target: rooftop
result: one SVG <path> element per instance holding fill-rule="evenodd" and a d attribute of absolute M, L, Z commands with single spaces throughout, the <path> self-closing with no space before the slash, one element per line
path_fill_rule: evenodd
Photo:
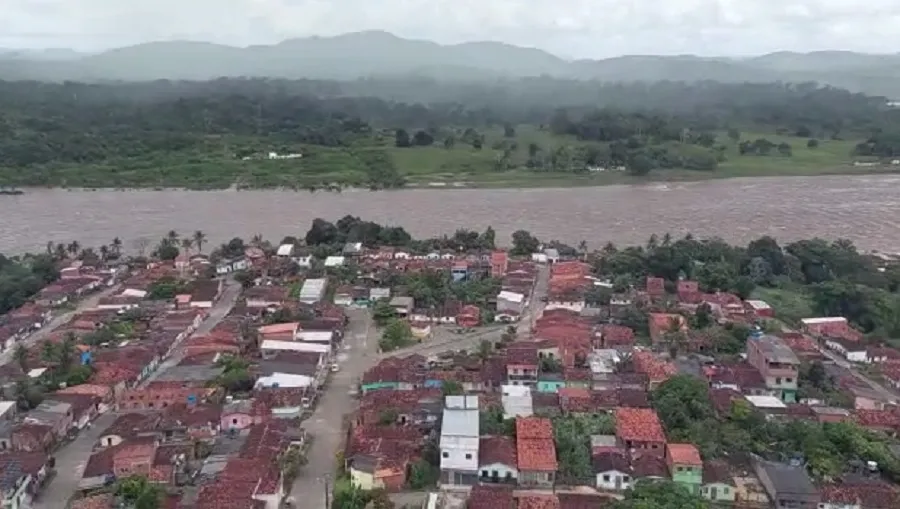
<path fill-rule="evenodd" d="M 685 443 L 671 443 L 667 445 L 667 455 L 671 460 L 673 464 L 698 466 L 702 466 L 703 462 L 697 449 L 694 445 Z"/>
<path fill-rule="evenodd" d="M 641 408 L 630 408 L 620 407 L 615 410 L 616 432 L 616 436 L 623 441 L 665 442 L 666 438 L 659 419 L 655 411 L 651 409 Z"/>

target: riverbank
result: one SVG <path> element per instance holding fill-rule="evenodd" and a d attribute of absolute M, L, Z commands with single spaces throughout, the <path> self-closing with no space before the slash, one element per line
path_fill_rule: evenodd
<path fill-rule="evenodd" d="M 13 188 L 116 189 L 182 189 L 201 190 L 248 189 L 278 189 L 304 191 L 393 188 L 401 183 L 410 188 L 495 188 L 570 187 L 693 181 L 738 177 L 855 174 L 878 174 L 900 169 L 891 165 L 861 166 L 851 155 L 858 140 L 813 140 L 791 136 L 750 132 L 742 134 L 743 142 L 730 139 L 724 134 L 717 136 L 719 162 L 706 169 L 656 168 L 641 176 L 611 168 L 606 169 L 584 163 L 586 153 L 606 149 L 600 145 L 530 126 L 518 126 L 514 139 L 505 137 L 502 130 L 486 130 L 483 148 L 476 149 L 469 145 L 397 147 L 389 140 L 370 140 L 345 147 L 301 146 L 302 157 L 292 159 L 239 159 L 227 156 L 226 150 L 160 154 L 132 159 L 114 159 L 91 164 L 59 164 L 22 168 L 0 167 L 0 185 Z M 741 149 L 741 143 L 757 143 L 761 140 L 783 150 L 771 149 L 764 155 L 750 155 Z M 698 148 L 671 144 L 662 147 L 674 154 Z M 553 154 L 551 163 L 530 154 L 533 150 Z M 679 166 L 679 160 L 670 160 L 670 166 Z"/>

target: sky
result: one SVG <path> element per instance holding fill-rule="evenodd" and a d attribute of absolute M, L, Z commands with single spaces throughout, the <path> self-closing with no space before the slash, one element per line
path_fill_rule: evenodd
<path fill-rule="evenodd" d="M 776 51 L 805 51 L 835 49 L 880 53 L 900 53 L 900 0 L 558 0 L 0 0 L 0 48 L 72 48 L 82 51 L 94 51 L 152 41 L 179 39 L 200 40 L 234 45 L 271 44 L 289 38 L 316 35 L 325 36 L 364 30 L 385 30 L 404 37 L 428 39 L 443 43 L 489 40 L 540 48 L 569 58 L 602 58 L 627 54 L 755 55 Z"/>

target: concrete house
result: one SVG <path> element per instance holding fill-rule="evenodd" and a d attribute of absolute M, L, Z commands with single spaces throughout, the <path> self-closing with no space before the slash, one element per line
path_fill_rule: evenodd
<path fill-rule="evenodd" d="M 479 403 L 478 396 L 471 395 L 446 396 L 439 445 L 441 453 L 440 463 L 441 473 L 441 484 L 448 485 L 473 485 L 478 481 L 480 435 L 479 430 Z"/>
<path fill-rule="evenodd" d="M 691 493 L 699 494 L 701 490 L 703 464 L 699 452 L 695 446 L 691 444 L 685 444 L 671 443 L 666 445 L 666 461 L 673 481 L 681 484 L 687 488 Z"/>
<path fill-rule="evenodd" d="M 747 344 L 747 361 L 757 369 L 764 379 L 767 388 L 786 403 L 796 402 L 797 397 L 800 360 L 781 338 L 769 335 L 764 335 L 758 330 L 752 332 Z"/>
<path fill-rule="evenodd" d="M 596 477 L 596 486 L 598 489 L 620 491 L 629 489 L 633 482 L 630 463 L 621 450 L 607 450 L 594 455 L 593 460 L 593 466 Z"/>
<path fill-rule="evenodd" d="M 817 509 L 820 502 L 820 494 L 811 481 L 803 466 L 794 466 L 765 460 L 757 456 L 752 456 L 754 470 L 762 485 L 769 497 L 773 502 L 773 506 L 778 509 Z"/>
<path fill-rule="evenodd" d="M 555 475 L 558 468 L 552 425 L 550 419 L 538 417 L 516 418 L 516 438 L 517 460 L 519 471 L 519 485 L 541 488 L 552 487 L 555 481 Z"/>
<path fill-rule="evenodd" d="M 504 436 L 484 436 L 480 438 L 479 453 L 479 480 L 483 483 L 514 483 L 518 477 L 517 451 L 515 439 Z"/>

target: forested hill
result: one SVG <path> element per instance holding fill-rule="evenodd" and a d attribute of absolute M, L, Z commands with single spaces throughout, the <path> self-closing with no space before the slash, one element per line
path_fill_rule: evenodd
<path fill-rule="evenodd" d="M 613 82 L 674 80 L 691 82 L 709 80 L 737 83 L 748 82 L 819 82 L 852 90 L 900 98 L 900 55 L 874 55 L 840 51 L 801 53 L 781 52 L 750 58 L 708 58 L 689 55 L 669 56 L 624 56 L 599 60 L 567 60 L 541 50 L 485 41 L 443 45 L 429 41 L 405 39 L 382 31 L 368 31 L 328 37 L 296 38 L 272 45 L 259 45 L 242 48 L 210 43 L 185 41 L 151 42 L 90 55 L 74 55 L 57 52 L 9 52 L 6 58 L 0 50 L 0 75 L 8 79 L 65 80 L 128 80 L 182 79 L 201 80 L 239 76 L 352 80 L 372 76 L 424 76 L 445 80 L 477 81 L 538 76 Z"/>
<path fill-rule="evenodd" d="M 397 187 L 411 178 L 430 179 L 439 174 L 453 178 L 494 177 L 513 180 L 535 174 L 574 175 L 599 167 L 626 167 L 636 175 L 675 169 L 710 171 L 737 161 L 790 161 L 797 147 L 817 148 L 808 164 L 833 163 L 832 156 L 849 157 L 854 145 L 861 156 L 890 157 L 900 154 L 900 111 L 886 107 L 885 99 L 815 85 L 686 83 L 667 82 L 630 86 L 537 78 L 482 86 L 448 84 L 425 80 L 296 81 L 263 79 L 222 79 L 208 82 L 78 83 L 0 82 L 0 185 L 30 185 L 108 187 L 155 186 L 226 187 L 230 185 L 315 187 L 330 183 Z M 302 155 L 302 159 L 269 161 L 271 152 Z"/>

